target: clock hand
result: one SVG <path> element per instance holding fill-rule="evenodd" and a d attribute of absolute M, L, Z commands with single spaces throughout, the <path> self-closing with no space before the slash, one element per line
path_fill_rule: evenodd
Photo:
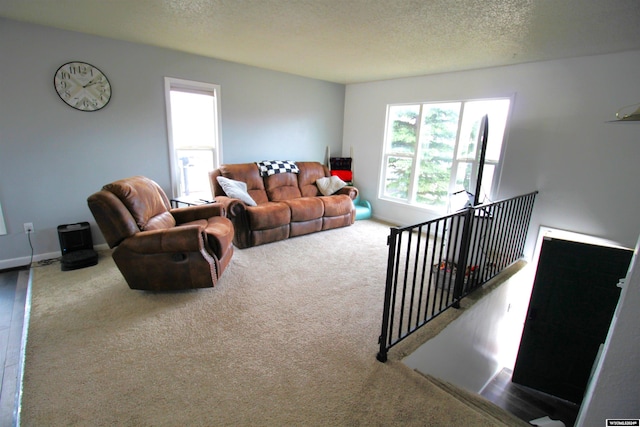
<path fill-rule="evenodd" d="M 86 84 L 81 87 L 86 88 L 87 88 L 87 87 L 95 84 L 98 83 L 98 78 L 97 78 L 95 79 L 94 79 L 90 81 Z"/>

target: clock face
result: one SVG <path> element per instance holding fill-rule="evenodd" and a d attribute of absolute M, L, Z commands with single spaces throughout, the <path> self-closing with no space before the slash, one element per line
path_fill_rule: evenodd
<path fill-rule="evenodd" d="M 82 62 L 70 62 L 61 66 L 56 72 L 54 78 L 54 83 L 55 89 L 61 99 L 70 106 L 81 111 L 96 111 L 101 109 L 106 106 L 111 97 L 111 86 L 105 75 L 97 68 L 89 64 Z"/>

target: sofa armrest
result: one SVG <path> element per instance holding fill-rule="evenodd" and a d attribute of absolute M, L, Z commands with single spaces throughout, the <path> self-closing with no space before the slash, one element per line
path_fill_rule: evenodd
<path fill-rule="evenodd" d="M 221 206 L 225 209 L 225 213 L 228 213 L 229 211 L 228 207 L 231 202 L 238 199 L 233 199 L 227 196 L 215 196 L 214 199 L 216 203 L 214 203 Z"/>
<path fill-rule="evenodd" d="M 231 198 L 226 196 L 216 196 L 215 199 L 217 203 L 224 207 L 226 216 L 230 219 L 243 216 L 247 208 L 247 206 L 244 202 L 239 199 L 235 198 Z"/>
<path fill-rule="evenodd" d="M 158 230 L 144 231 L 136 234 L 124 240 L 119 246 L 122 249 L 126 249 L 136 253 L 147 254 L 200 251 L 204 246 L 204 241 L 203 232 L 200 226 L 196 225 L 188 225 L 184 226 Z"/>
<path fill-rule="evenodd" d="M 353 186 L 345 186 L 336 192 L 335 194 L 344 194 L 348 195 L 351 199 L 351 200 L 355 200 L 358 196 L 359 192 L 357 188 Z"/>
<path fill-rule="evenodd" d="M 235 246 L 241 249 L 246 248 L 251 246 L 251 232 L 248 220 L 247 210 L 248 206 L 239 199 L 234 198 L 230 198 L 226 196 L 216 196 L 215 199 L 218 203 L 225 207 L 227 217 L 232 223 L 234 227 L 234 237 L 233 242 Z"/>
<path fill-rule="evenodd" d="M 211 203 L 195 206 L 191 206 L 171 209 L 170 212 L 175 219 L 177 224 L 181 224 L 202 219 L 206 219 L 217 216 L 226 216 L 226 211 L 225 206 L 217 203 Z"/>

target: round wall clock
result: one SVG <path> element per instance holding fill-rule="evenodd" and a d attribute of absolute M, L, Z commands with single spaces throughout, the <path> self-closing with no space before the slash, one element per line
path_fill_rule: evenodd
<path fill-rule="evenodd" d="M 59 96 L 65 103 L 74 108 L 81 111 L 96 111 L 105 107 L 108 103 L 111 97 L 111 86 L 107 78 L 99 69 L 94 66 L 84 62 L 69 62 L 59 67 L 54 76 L 54 87 Z"/>

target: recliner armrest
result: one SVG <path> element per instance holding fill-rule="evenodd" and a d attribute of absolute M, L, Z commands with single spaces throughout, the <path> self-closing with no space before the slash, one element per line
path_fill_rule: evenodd
<path fill-rule="evenodd" d="M 159 230 L 144 231 L 136 234 L 124 240 L 119 246 L 135 252 L 145 254 L 150 254 L 178 252 L 187 252 L 200 251 L 204 246 L 203 229 L 197 225 L 187 225 L 177 227 Z"/>
<path fill-rule="evenodd" d="M 173 216 L 177 224 L 182 224 L 202 219 L 206 219 L 217 216 L 226 216 L 226 211 L 224 205 L 216 203 L 203 204 L 205 205 L 191 206 L 171 209 L 170 212 Z"/>

